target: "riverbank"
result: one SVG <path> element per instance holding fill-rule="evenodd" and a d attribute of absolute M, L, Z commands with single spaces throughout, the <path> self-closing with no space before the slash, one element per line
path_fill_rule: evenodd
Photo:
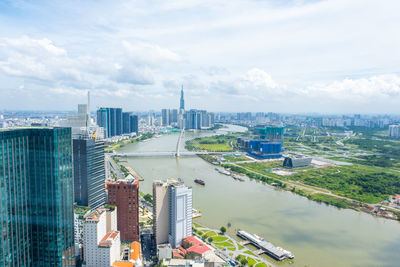
<path fill-rule="evenodd" d="M 373 205 L 352 199 L 340 196 L 324 191 L 324 189 L 299 183 L 295 181 L 279 179 L 274 176 L 266 175 L 233 163 L 225 163 L 219 164 L 213 156 L 205 155 L 199 155 L 200 158 L 214 165 L 218 164 L 222 167 L 231 172 L 244 175 L 250 179 L 254 179 L 273 186 L 277 188 L 291 192 L 307 198 L 308 199 L 319 203 L 323 203 L 334 206 L 340 209 L 351 209 L 367 213 L 376 216 L 394 220 L 400 220 L 400 212 L 383 208 L 383 209 L 378 205 Z"/>
<path fill-rule="evenodd" d="M 136 137 L 132 138 L 125 139 L 117 142 L 110 142 L 106 144 L 105 152 L 111 152 L 115 150 L 116 149 L 123 147 L 127 144 L 134 143 L 150 139 L 155 135 L 151 133 L 147 133 Z"/>

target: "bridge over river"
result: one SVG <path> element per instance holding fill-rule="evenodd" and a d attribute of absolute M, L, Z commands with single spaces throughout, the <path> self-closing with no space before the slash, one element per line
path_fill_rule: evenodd
<path fill-rule="evenodd" d="M 145 152 L 123 153 L 114 152 L 111 154 L 110 155 L 123 158 L 142 157 L 191 157 L 199 155 L 219 155 L 225 152 L 218 152 L 196 151 L 198 152 L 185 151 L 181 152 L 180 149 L 180 144 L 182 139 L 185 132 L 186 131 L 182 130 L 178 138 L 176 147 L 176 151 L 155 151 Z"/>
<path fill-rule="evenodd" d="M 154 151 L 150 152 L 145 152 L 125 153 L 114 153 L 110 154 L 110 155 L 123 158 L 144 157 L 191 157 L 199 155 L 220 155 L 225 152 L 205 152 L 201 151 L 197 152 L 189 152 L 191 151 L 180 152 L 178 156 L 175 151 Z"/>

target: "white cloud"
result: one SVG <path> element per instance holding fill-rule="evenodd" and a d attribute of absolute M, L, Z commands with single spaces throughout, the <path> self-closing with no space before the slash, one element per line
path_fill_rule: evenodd
<path fill-rule="evenodd" d="M 388 99 L 391 98 L 400 98 L 400 77 L 391 73 L 390 75 L 385 75 L 373 76 L 368 78 L 352 79 L 347 78 L 347 79 L 326 84 L 318 84 L 312 85 L 301 91 L 308 97 L 316 98 L 325 97 L 334 100 L 338 100 L 354 102 L 372 102 L 380 98 Z"/>
<path fill-rule="evenodd" d="M 336 101 L 336 111 L 342 111 L 341 105 L 356 109 L 359 103 L 371 106 L 376 113 L 391 105 L 393 111 L 398 105 L 392 103 L 399 98 L 399 55 L 400 36 L 397 32 L 400 22 L 398 1 L 388 0 L 385 4 L 372 0 L 275 1 L 243 0 L 187 0 L 153 0 L 149 1 L 129 0 L 102 1 L 98 2 L 72 0 L 64 1 L 33 3 L 21 1 L 22 5 L 4 4 L 7 8 L 0 10 L 1 23 L 0 35 L 8 38 L 0 38 L 0 75 L 2 79 L 0 90 L 11 96 L 20 84 L 25 84 L 25 90 L 74 97 L 89 89 L 104 103 L 118 105 L 129 98 L 147 98 L 144 109 L 157 108 L 174 104 L 182 83 L 189 99 L 196 98 L 197 108 L 229 110 L 239 107 L 250 110 L 266 110 L 272 102 L 283 111 L 289 109 L 301 111 L 309 107 L 324 109 L 329 101 Z M 11 107 L 12 103 L 2 98 L 0 106 Z M 33 92 L 31 97 L 41 97 Z"/>
<path fill-rule="evenodd" d="M 24 36 L 20 38 L 14 39 L 6 38 L 0 39 L 0 47 L 3 47 L 0 59 L 0 71 L 7 75 L 35 81 L 53 88 L 52 93 L 57 92 L 61 94 L 67 93 L 66 90 L 71 90 L 71 94 L 75 94 L 77 90 L 85 90 L 90 89 L 95 90 L 106 87 L 112 92 L 117 96 L 122 96 L 123 90 L 133 90 L 132 86 L 141 86 L 154 84 L 154 75 L 151 65 L 161 61 L 177 61 L 181 58 L 176 54 L 166 49 L 156 45 L 124 42 L 120 47 L 108 54 L 97 54 L 97 57 L 87 55 L 74 57 L 68 56 L 66 49 L 56 46 L 53 42 L 48 39 L 35 39 Z"/>
<path fill-rule="evenodd" d="M 131 43 L 127 41 L 123 41 L 122 44 L 125 49 L 128 56 L 137 61 L 142 63 L 149 64 L 158 64 L 164 61 L 169 61 L 176 62 L 181 60 L 180 56 L 168 49 L 153 44 L 141 42 Z"/>

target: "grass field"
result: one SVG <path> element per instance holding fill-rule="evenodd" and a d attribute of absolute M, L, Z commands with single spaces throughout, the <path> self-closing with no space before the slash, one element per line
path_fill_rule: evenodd
<path fill-rule="evenodd" d="M 249 158 L 242 156 L 237 156 L 239 157 L 233 156 L 223 156 L 224 159 L 231 162 L 247 161 L 249 160 Z"/>
<path fill-rule="evenodd" d="M 218 151 L 219 152 L 233 152 L 234 150 L 231 145 L 231 143 L 234 147 L 236 144 L 237 137 L 240 135 L 237 134 L 231 134 L 227 135 L 219 135 L 207 137 L 197 138 L 190 140 L 186 142 L 186 149 L 193 151 L 204 150 L 214 152 Z"/>
<path fill-rule="evenodd" d="M 283 180 L 287 179 L 297 181 L 309 185 L 327 189 L 338 195 L 346 197 L 366 203 L 377 203 L 384 200 L 390 195 L 396 194 L 400 192 L 400 172 L 379 167 L 358 165 L 346 166 L 332 166 L 321 168 L 309 168 L 304 171 L 288 176 L 279 176 L 275 174 L 264 171 L 266 165 L 264 163 L 249 163 L 237 164 L 243 167 L 259 173 Z"/>
<path fill-rule="evenodd" d="M 269 171 L 263 171 L 265 170 L 269 170 L 269 169 L 282 167 L 283 163 L 283 160 L 274 160 L 272 161 L 262 162 L 240 163 L 237 165 L 256 171 L 260 173 L 269 173 Z"/>

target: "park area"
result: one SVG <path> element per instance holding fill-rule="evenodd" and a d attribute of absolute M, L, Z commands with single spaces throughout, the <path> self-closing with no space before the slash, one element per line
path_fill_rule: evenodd
<path fill-rule="evenodd" d="M 271 267 L 274 266 L 268 263 L 270 262 L 260 256 L 256 255 L 252 249 L 247 246 L 241 245 L 239 241 L 231 237 L 224 232 L 219 231 L 221 230 L 212 229 L 194 222 L 193 225 L 193 234 L 204 241 L 209 245 L 215 248 L 220 250 L 233 260 L 237 262 L 242 266 L 265 267 Z M 272 262 L 275 260 L 268 259 Z"/>

